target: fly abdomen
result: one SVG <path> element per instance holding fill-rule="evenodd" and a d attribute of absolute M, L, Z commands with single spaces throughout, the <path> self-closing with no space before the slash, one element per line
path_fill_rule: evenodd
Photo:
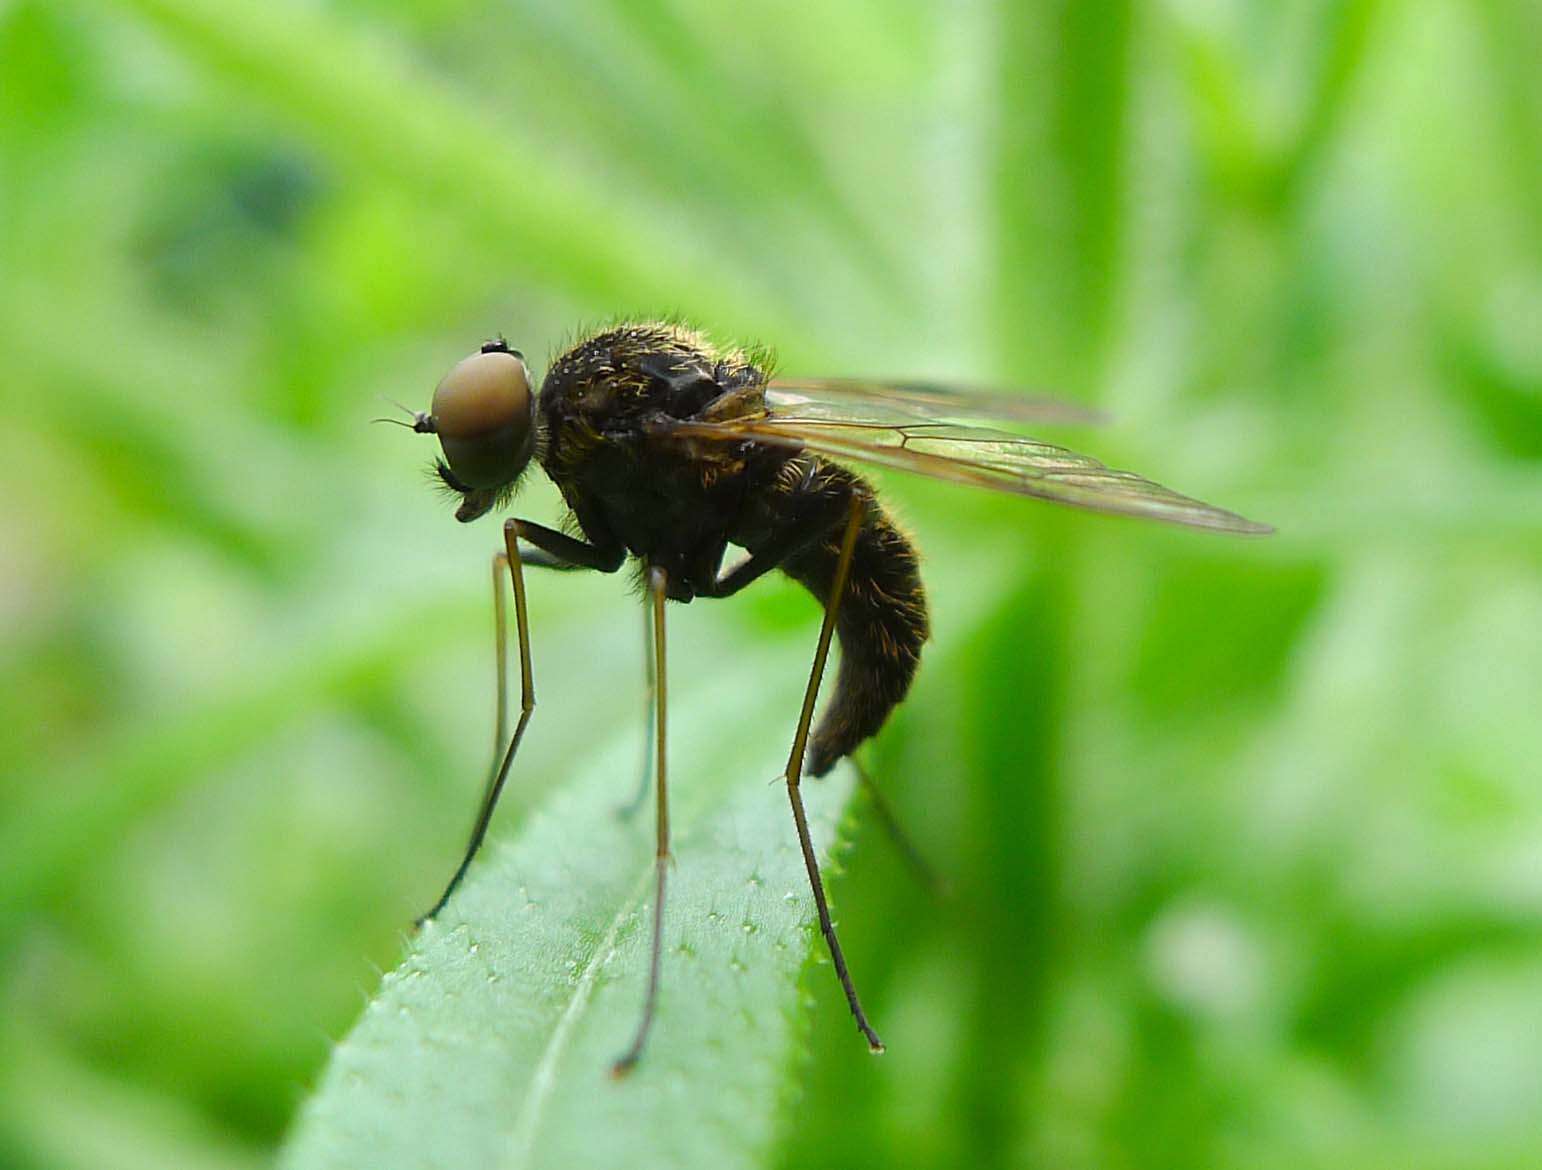
<path fill-rule="evenodd" d="M 853 552 L 848 582 L 837 617 L 840 662 L 834 693 L 811 739 L 806 771 L 818 777 L 880 729 L 893 708 L 904 698 L 914 678 L 922 646 L 929 634 L 927 610 L 915 546 L 884 512 L 868 483 L 844 468 L 821 460 L 819 469 L 825 490 L 841 487 L 863 499 L 864 514 Z M 840 519 L 825 536 L 791 555 L 782 565 L 785 572 L 808 589 L 823 605 L 829 602 L 845 526 L 846 509 L 841 508 Z"/>

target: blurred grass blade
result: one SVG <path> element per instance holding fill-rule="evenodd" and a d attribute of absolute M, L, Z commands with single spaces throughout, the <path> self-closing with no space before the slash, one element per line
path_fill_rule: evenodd
<path fill-rule="evenodd" d="M 872 279 L 872 292 L 894 306 L 913 308 L 912 272 L 887 251 L 872 219 L 881 208 L 856 206 L 840 187 L 809 126 L 791 114 L 798 106 L 767 87 L 765 77 L 743 77 L 737 60 L 715 51 L 714 38 L 725 33 L 705 12 L 685 16 L 675 4 L 659 0 L 611 0 L 606 7 L 629 48 L 649 57 L 661 86 L 659 115 L 652 120 L 660 145 L 686 142 L 701 171 L 691 182 L 696 188 L 732 187 L 727 199 L 738 201 L 748 215 L 784 214 L 817 220 L 824 229 L 818 234 L 829 265 L 832 251 L 850 252 Z M 574 10 L 575 15 L 593 38 L 594 13 Z M 725 9 L 729 31 L 743 21 L 743 13 Z M 875 36 L 865 47 L 874 55 L 883 52 L 883 41 Z M 681 134 L 681 126 L 691 126 L 694 135 Z"/>
<path fill-rule="evenodd" d="M 1000 242 L 996 287 L 1002 369 L 1021 369 L 1025 352 L 1034 355 L 1035 381 L 1057 386 L 1077 398 L 1101 376 L 1123 277 L 1122 227 L 1133 11 L 1127 0 L 1058 6 L 1048 19 L 1038 7 L 1003 5 L 997 68 L 1006 100 L 999 115 L 995 179 L 996 219 Z"/>
<path fill-rule="evenodd" d="M 644 986 L 651 905 L 652 814 L 625 821 L 616 816 L 637 764 L 630 736 L 582 763 L 512 846 L 490 848 L 461 894 L 415 942 L 405 964 L 388 976 L 355 1032 L 337 1049 L 318 1092 L 304 1111 L 281 1164 L 291 1169 L 450 1166 L 468 1170 L 541 1166 L 726 1167 L 758 1165 L 769 1144 L 793 1045 L 798 974 L 813 942 L 811 904 L 783 788 L 762 782 L 780 773 L 777 736 L 743 734 L 744 688 L 718 679 L 712 689 L 677 702 L 671 779 L 676 865 L 671 875 L 660 1014 L 645 1059 L 625 1082 L 611 1082 L 606 1073 L 634 1028 Z M 849 782 L 843 780 L 806 785 L 815 837 L 827 857 Z M 791 692 L 768 704 L 765 711 L 795 710 Z"/>
<path fill-rule="evenodd" d="M 119 732 L 30 785 L 26 799 L 11 802 L 0 819 L 0 938 L 0 954 L 41 901 L 68 895 L 97 858 L 131 825 L 172 803 L 221 767 L 336 699 L 385 683 L 412 669 L 426 652 L 420 630 L 429 627 L 444 636 L 467 636 L 472 615 L 462 604 L 416 598 L 400 610 L 381 614 L 363 628 L 346 630 L 324 645 L 313 639 L 287 657 L 276 651 L 270 669 L 239 687 L 219 692 L 172 718 L 128 722 Z"/>
<path fill-rule="evenodd" d="M 1348 112 L 1356 81 L 1361 75 L 1368 55 L 1375 42 L 1373 37 L 1381 4 L 1379 0 L 1347 0 L 1334 5 L 1323 15 L 1321 32 L 1314 40 L 1320 52 L 1310 90 L 1306 96 L 1295 140 L 1280 165 L 1280 193 L 1282 205 L 1292 204 L 1316 172 L 1322 158 L 1332 144 Z"/>
<path fill-rule="evenodd" d="M 257 107 L 285 120 L 333 161 L 355 170 L 354 179 L 404 187 L 442 213 L 449 212 L 492 254 L 506 256 L 520 280 L 594 302 L 613 302 L 624 292 L 626 306 L 669 305 L 775 334 L 787 328 L 773 301 L 756 294 L 752 274 L 721 281 L 699 241 L 657 229 L 655 220 L 620 195 L 565 171 L 531 131 L 499 122 L 459 99 L 438 81 L 337 17 L 294 4 L 230 5 L 210 0 L 117 0 L 117 4 L 151 25 L 188 58 L 210 67 L 217 82 L 235 88 Z"/>

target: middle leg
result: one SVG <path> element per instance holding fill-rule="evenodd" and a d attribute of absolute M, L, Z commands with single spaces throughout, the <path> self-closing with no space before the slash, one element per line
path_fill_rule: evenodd
<path fill-rule="evenodd" d="M 656 806 L 655 902 L 650 950 L 649 977 L 641 1019 L 633 1040 L 626 1051 L 611 1067 L 612 1076 L 619 1078 L 629 1072 L 642 1055 L 653 1022 L 659 990 L 667 870 L 670 858 L 666 760 L 666 732 L 667 698 L 664 609 L 668 584 L 667 574 L 659 566 L 652 566 L 646 573 L 653 633 L 654 725 Z"/>
<path fill-rule="evenodd" d="M 652 774 L 651 767 L 654 748 L 653 731 L 656 681 L 654 667 L 653 638 L 651 614 L 651 600 L 645 600 L 643 608 L 643 649 L 645 676 L 644 699 L 644 734 L 638 784 L 632 797 L 617 810 L 620 818 L 627 821 L 640 809 L 647 796 Z"/>

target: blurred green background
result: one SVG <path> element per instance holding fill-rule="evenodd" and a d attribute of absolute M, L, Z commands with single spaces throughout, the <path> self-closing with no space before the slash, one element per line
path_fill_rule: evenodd
<path fill-rule="evenodd" d="M 846 942 L 891 1055 L 869 1060 L 824 967 L 808 978 L 810 1059 L 793 1068 L 774 1165 L 1101 1167 L 1517 1167 L 1542 1163 L 1542 208 L 1542 12 L 1528 0 L 1056 3 L 356 0 L 0 0 L 0 549 L 0 1167 L 249 1167 L 267 1163 L 302 1097 L 446 874 L 470 817 L 491 727 L 487 570 L 495 525 L 457 526 L 422 476 L 423 441 L 367 422 L 391 397 L 419 407 L 448 364 L 500 330 L 538 366 L 583 321 L 678 310 L 717 334 L 771 342 L 788 372 L 925 375 L 1047 389 L 1107 409 L 1115 425 L 1070 439 L 1101 456 L 1280 527 L 1269 541 L 1229 541 L 884 477 L 925 551 L 937 633 L 914 695 L 873 750 L 874 768 L 953 892 L 926 898 L 857 802 L 855 844 L 833 886 Z M 508 834 L 587 738 L 633 733 L 641 718 L 638 618 L 621 581 L 531 578 L 541 707 L 497 831 Z M 792 586 L 769 581 L 733 602 L 678 610 L 672 670 L 709 679 L 719 655 L 813 639 L 817 608 Z M 793 717 L 744 695 L 747 732 L 785 740 Z M 551 522 L 557 499 L 544 483 L 521 496 L 522 513 Z"/>

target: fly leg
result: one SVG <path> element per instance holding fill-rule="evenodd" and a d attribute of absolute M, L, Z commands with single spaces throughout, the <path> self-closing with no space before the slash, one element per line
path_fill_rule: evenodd
<path fill-rule="evenodd" d="M 510 519 L 504 525 L 504 551 L 496 555 L 493 562 L 497 696 L 495 724 L 494 764 L 466 850 L 446 888 L 434 905 L 416 920 L 418 926 L 438 915 L 456 890 L 479 849 L 535 705 L 529 641 L 527 609 L 522 568 L 526 565 L 555 569 L 593 569 L 614 572 L 625 557 L 620 545 L 590 544 L 529 521 Z M 514 593 L 521 676 L 521 713 L 511 738 L 505 740 L 507 725 L 507 614 L 501 579 L 505 565 L 510 575 Z M 520 539 L 528 541 L 535 548 L 521 552 Z"/>
<path fill-rule="evenodd" d="M 526 522 L 520 522 L 521 536 L 536 546 L 521 553 L 525 566 L 536 566 L 560 570 L 594 569 L 613 572 L 625 555 L 619 545 L 590 545 L 559 532 Z M 647 604 L 643 608 L 643 634 L 645 670 L 644 725 L 646 729 L 639 783 L 634 796 L 617 811 L 623 819 L 629 819 L 640 807 L 646 797 L 651 777 L 650 764 L 652 753 L 652 715 L 654 686 L 652 667 L 652 635 Z M 504 674 L 500 665 L 500 689 Z"/>
<path fill-rule="evenodd" d="M 437 915 L 457 888 L 479 849 L 518 748 L 535 706 L 535 697 L 530 654 L 527 606 L 518 540 L 521 521 L 511 520 L 504 525 L 505 552 L 494 561 L 496 639 L 495 644 L 498 673 L 495 753 L 501 754 L 500 761 L 488 784 L 463 858 L 440 897 L 430 909 L 417 920 L 418 926 Z M 521 682 L 521 714 L 506 747 L 503 741 L 507 720 L 506 675 L 506 609 L 501 586 L 501 573 L 505 564 L 509 571 L 514 595 Z"/>
<path fill-rule="evenodd" d="M 507 737 L 507 619 L 505 595 L 502 588 L 502 575 L 509 565 L 508 552 L 498 551 L 492 559 L 492 581 L 494 608 L 496 683 L 496 706 L 494 748 L 484 799 L 484 804 L 496 778 Z M 579 570 L 587 567 L 554 556 L 537 547 L 520 550 L 519 557 L 522 567 L 537 567 L 565 571 Z"/>
<path fill-rule="evenodd" d="M 492 558 L 492 581 L 494 608 L 496 688 L 496 708 L 493 752 L 483 799 L 485 804 L 496 779 L 507 739 L 507 619 L 505 595 L 502 588 L 502 576 L 509 564 L 507 552 L 499 551 Z M 536 567 L 564 571 L 580 570 L 588 567 L 558 558 L 536 547 L 520 550 L 522 568 Z"/>
<path fill-rule="evenodd" d="M 506 542 L 514 538 L 507 534 L 511 531 L 540 551 L 528 563 L 554 568 L 586 568 L 608 573 L 616 571 L 625 559 L 625 549 L 607 531 L 592 521 L 583 525 L 584 531 L 592 536 L 593 544 L 531 521 L 515 519 L 505 523 Z"/>
<path fill-rule="evenodd" d="M 845 960 L 830 913 L 810 832 L 800 789 L 802 771 L 812 717 L 823 672 L 834 633 L 837 614 L 847 586 L 856 539 L 861 525 L 864 505 L 860 497 L 852 496 L 833 583 L 819 637 L 809 680 L 786 769 L 785 778 L 800 845 L 815 901 L 821 930 L 827 943 L 835 969 L 858 1027 L 875 1053 L 884 1051 L 884 1045 L 867 1020 Z"/>
<path fill-rule="evenodd" d="M 860 785 L 868 797 L 880 822 L 891 841 L 912 871 L 916 879 L 934 895 L 941 896 L 947 892 L 946 884 L 927 860 L 908 833 L 902 827 L 892 808 L 863 763 L 852 755 L 849 760 L 856 772 Z"/>
<path fill-rule="evenodd" d="M 651 612 L 653 676 L 655 680 L 654 729 L 656 796 L 655 900 L 651 941 L 649 977 L 641 1018 L 634 1039 L 624 1054 L 612 1065 L 611 1075 L 618 1078 L 627 1074 L 641 1056 L 653 1022 L 659 989 L 667 867 L 670 859 L 666 759 L 667 688 L 664 607 L 668 584 L 667 575 L 662 567 L 651 566 L 646 577 Z"/>
<path fill-rule="evenodd" d="M 644 697 L 644 737 L 639 782 L 634 795 L 617 811 L 622 820 L 629 820 L 641 807 L 646 798 L 651 778 L 651 767 L 654 748 L 653 735 L 654 729 L 653 724 L 656 682 L 653 659 L 653 639 L 650 603 L 645 603 L 643 610 L 643 631 L 645 682 Z"/>

